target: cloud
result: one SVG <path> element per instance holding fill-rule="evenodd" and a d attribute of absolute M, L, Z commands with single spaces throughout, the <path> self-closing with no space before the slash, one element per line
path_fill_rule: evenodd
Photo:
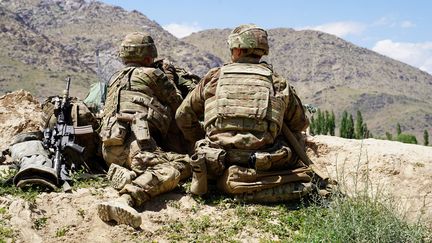
<path fill-rule="evenodd" d="M 415 24 L 410 21 L 406 20 L 407 21 L 402 21 L 400 25 L 402 28 L 411 28 L 416 26 Z"/>
<path fill-rule="evenodd" d="M 379 53 L 409 64 L 429 73 L 432 74 L 432 42 L 413 43 L 405 42 L 395 42 L 388 40 L 382 40 L 377 42 L 372 49 L 373 50 Z"/>
<path fill-rule="evenodd" d="M 397 24 L 397 22 L 394 17 L 390 17 L 387 16 L 383 17 L 382 17 L 374 22 L 373 24 L 372 22 L 372 26 L 380 26 L 395 27 Z"/>
<path fill-rule="evenodd" d="M 202 26 L 201 28 L 198 23 L 195 22 L 191 24 L 189 23 L 180 23 L 182 24 L 175 23 L 171 23 L 167 25 L 162 26 L 163 28 L 178 38 L 181 38 L 189 35 L 194 32 L 196 32 L 202 30 Z"/>
<path fill-rule="evenodd" d="M 412 21 L 408 20 L 400 21 L 393 17 L 391 17 L 385 16 L 387 17 L 382 17 L 370 25 L 373 26 L 388 27 L 395 28 L 393 27 L 407 28 L 411 28 L 416 26 Z"/>
<path fill-rule="evenodd" d="M 362 33 L 366 28 L 366 25 L 363 24 L 358 22 L 353 22 L 347 21 L 345 22 L 334 22 L 321 25 L 313 26 L 308 26 L 300 28 L 301 29 L 307 29 L 316 30 L 328 33 L 335 35 L 339 37 L 344 37 L 348 35 L 358 35 Z"/>

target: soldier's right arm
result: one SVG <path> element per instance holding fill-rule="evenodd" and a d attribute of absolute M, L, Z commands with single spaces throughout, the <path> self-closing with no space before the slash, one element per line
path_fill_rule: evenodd
<path fill-rule="evenodd" d="M 200 139 L 205 138 L 205 131 L 200 121 L 203 117 L 204 111 L 205 100 L 214 95 L 214 91 L 213 87 L 215 84 L 215 78 L 219 73 L 217 68 L 215 69 L 211 69 L 191 92 L 187 96 L 183 101 L 180 106 L 177 110 L 176 115 L 176 121 L 178 126 L 181 130 L 187 140 L 193 143 Z"/>

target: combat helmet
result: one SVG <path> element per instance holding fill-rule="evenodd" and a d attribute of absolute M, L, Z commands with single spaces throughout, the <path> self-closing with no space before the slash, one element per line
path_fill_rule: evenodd
<path fill-rule="evenodd" d="M 157 57 L 157 50 L 153 38 L 149 34 L 141 32 L 134 32 L 125 36 L 125 37 L 120 46 L 119 51 L 119 56 L 124 62 L 129 61 L 139 61 L 143 59 L 143 57 L 149 56 L 155 58 Z"/>
<path fill-rule="evenodd" d="M 237 27 L 232 31 L 228 37 L 228 44 L 230 49 L 236 48 L 247 49 L 252 49 L 252 53 L 262 56 L 264 55 L 268 55 L 269 51 L 269 48 L 267 36 L 267 32 L 263 29 L 253 24 L 244 24 L 246 25 L 241 25 Z"/>

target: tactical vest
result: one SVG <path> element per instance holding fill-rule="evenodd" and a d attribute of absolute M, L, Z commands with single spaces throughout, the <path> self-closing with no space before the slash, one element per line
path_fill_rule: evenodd
<path fill-rule="evenodd" d="M 104 119 L 115 116 L 121 116 L 131 114 L 142 114 L 148 122 L 152 124 L 154 128 L 158 129 L 160 133 L 164 135 L 168 130 L 171 119 L 171 115 L 169 108 L 161 104 L 158 100 L 139 90 L 140 91 L 131 90 L 131 77 L 136 67 L 130 67 L 121 71 L 113 81 L 109 84 L 106 102 L 103 114 Z M 139 67 L 144 73 L 149 72 L 154 72 L 155 68 L 149 68 Z M 142 87 L 143 91 L 147 89 L 151 92 L 149 87 Z M 149 75 L 149 78 L 155 76 Z"/>
<path fill-rule="evenodd" d="M 280 99 L 275 96 L 272 77 L 272 70 L 262 65 L 245 63 L 234 63 L 222 67 L 220 71 L 220 76 L 218 81 L 215 95 L 205 101 L 205 109 L 204 124 L 207 134 L 227 131 L 260 132 L 270 132 L 274 138 L 279 134 L 282 125 L 285 108 L 285 103 Z"/>

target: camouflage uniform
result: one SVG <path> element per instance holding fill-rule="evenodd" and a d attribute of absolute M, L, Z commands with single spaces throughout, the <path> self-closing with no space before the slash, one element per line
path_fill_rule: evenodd
<path fill-rule="evenodd" d="M 245 201 L 276 201 L 296 199 L 310 191 L 311 185 L 311 177 L 310 170 L 301 164 L 296 156 L 281 134 L 282 125 L 286 124 L 299 137 L 309 124 L 300 100 L 293 89 L 286 80 L 274 73 L 270 65 L 259 62 L 261 56 L 268 54 L 267 33 L 262 29 L 254 25 L 244 25 L 235 29 L 231 34 L 228 41 L 231 49 L 236 48 L 243 49 L 243 54 L 233 63 L 227 64 L 222 67 L 211 69 L 183 102 L 176 113 L 176 121 L 186 138 L 191 142 L 198 141 L 195 146 L 195 153 L 192 158 L 193 179 L 191 189 L 192 193 L 200 195 L 207 193 L 207 179 L 217 179 L 218 188 Z M 200 117 L 204 117 L 204 121 L 200 122 Z"/>
<path fill-rule="evenodd" d="M 102 220 L 107 221 L 112 220 L 138 227 L 141 222 L 140 215 L 130 206 L 138 206 L 154 196 L 174 189 L 180 180 L 190 176 L 190 170 L 188 162 L 188 156 L 164 151 L 173 147 L 169 140 L 164 140 L 168 132 L 170 135 L 177 126 L 172 121 L 176 110 L 182 101 L 182 97 L 174 82 L 168 78 L 162 70 L 154 67 L 154 63 L 144 66 L 140 61 L 146 57 L 156 58 L 157 54 L 156 48 L 151 37 L 146 34 L 136 32 L 126 36 L 120 48 L 119 56 L 125 61 L 126 67 L 115 74 L 109 84 L 105 106 L 103 111 L 102 126 L 100 134 L 102 141 L 102 151 L 105 161 L 111 165 L 107 175 L 112 181 L 114 187 L 120 191 L 123 201 L 102 203 L 98 205 L 98 213 Z"/>

